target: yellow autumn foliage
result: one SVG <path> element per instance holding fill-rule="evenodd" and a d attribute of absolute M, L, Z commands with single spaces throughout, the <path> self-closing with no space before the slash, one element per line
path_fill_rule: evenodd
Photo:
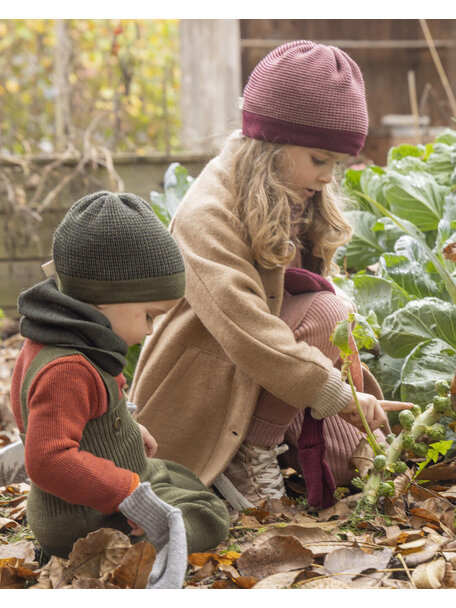
<path fill-rule="evenodd" d="M 175 149 L 179 144 L 180 113 L 177 93 L 179 89 L 178 20 L 138 20 L 130 19 L 78 20 L 65 20 L 66 29 L 65 40 L 71 47 L 70 60 L 66 76 L 69 104 L 69 133 L 80 138 L 99 113 L 103 112 L 103 119 L 98 121 L 92 137 L 113 151 L 134 151 L 139 147 L 147 151 Z M 55 71 L 59 50 L 55 20 L 3 19 L 0 23 L 0 72 L 2 76 L 0 88 L 0 118 L 1 146 L 5 152 L 20 154 L 29 149 L 39 153 L 41 141 L 55 143 L 56 100 L 59 94 Z"/>

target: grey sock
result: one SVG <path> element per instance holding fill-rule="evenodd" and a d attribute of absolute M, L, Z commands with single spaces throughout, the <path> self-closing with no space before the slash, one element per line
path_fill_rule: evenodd
<path fill-rule="evenodd" d="M 157 554 L 146 588 L 163 589 L 182 588 L 187 564 L 187 550 L 186 533 L 181 510 L 166 503 L 157 497 L 152 490 L 149 481 L 141 484 L 118 506 L 121 512 L 144 529 L 148 541 L 155 547 Z"/>

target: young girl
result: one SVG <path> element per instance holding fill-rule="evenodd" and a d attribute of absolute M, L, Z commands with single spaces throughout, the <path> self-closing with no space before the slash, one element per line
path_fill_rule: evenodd
<path fill-rule="evenodd" d="M 163 320 L 142 350 L 130 396 L 138 407 L 137 419 L 157 437 L 159 456 L 185 464 L 207 484 L 214 483 L 238 507 L 282 497 L 285 491 L 277 457 L 288 449 L 288 462 L 303 473 L 310 504 L 322 506 L 332 504 L 335 484 L 348 483 L 354 473 L 349 466 L 350 457 L 359 440 L 361 424 L 348 383 L 341 382 L 338 349 L 328 340 L 337 322 L 347 318 L 348 308 L 325 277 L 334 269 L 331 260 L 337 248 L 350 239 L 351 231 L 330 190 L 335 166 L 348 155 L 358 155 L 367 133 L 368 121 L 363 80 L 358 66 L 341 49 L 298 40 L 276 48 L 255 67 L 245 88 L 243 100 L 243 129 L 230 137 L 220 155 L 208 164 L 183 199 L 170 229 L 181 247 L 186 269 L 186 295 Z M 384 411 L 410 407 L 402 403 L 383 401 L 379 386 L 355 356 L 358 396 L 371 428 L 388 426 Z"/>

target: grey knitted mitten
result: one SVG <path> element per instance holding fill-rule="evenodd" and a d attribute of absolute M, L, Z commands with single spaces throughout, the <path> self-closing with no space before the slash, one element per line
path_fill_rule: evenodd
<path fill-rule="evenodd" d="M 166 503 L 157 497 L 152 490 L 149 481 L 141 484 L 129 496 L 120 503 L 119 509 L 126 517 L 139 525 L 144 529 L 148 541 L 153 545 L 157 552 L 155 561 L 146 586 L 147 589 L 178 589 L 182 588 L 186 571 L 187 561 L 187 549 L 186 534 L 181 510 Z"/>

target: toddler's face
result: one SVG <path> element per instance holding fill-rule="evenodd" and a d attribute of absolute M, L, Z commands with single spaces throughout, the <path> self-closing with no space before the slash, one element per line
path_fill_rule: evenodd
<path fill-rule="evenodd" d="M 169 311 L 179 300 L 172 300 L 132 303 L 124 303 L 97 305 L 97 308 L 110 320 L 113 331 L 125 341 L 128 346 L 140 343 L 145 336 L 152 333 L 152 327 L 154 318 Z"/>
<path fill-rule="evenodd" d="M 348 156 L 345 154 L 328 151 L 322 149 L 288 145 L 284 147 L 283 151 L 279 159 L 279 170 L 286 185 L 294 190 L 306 198 L 311 198 L 317 191 L 321 191 L 324 185 L 331 182 L 336 164 L 344 159 Z"/>

